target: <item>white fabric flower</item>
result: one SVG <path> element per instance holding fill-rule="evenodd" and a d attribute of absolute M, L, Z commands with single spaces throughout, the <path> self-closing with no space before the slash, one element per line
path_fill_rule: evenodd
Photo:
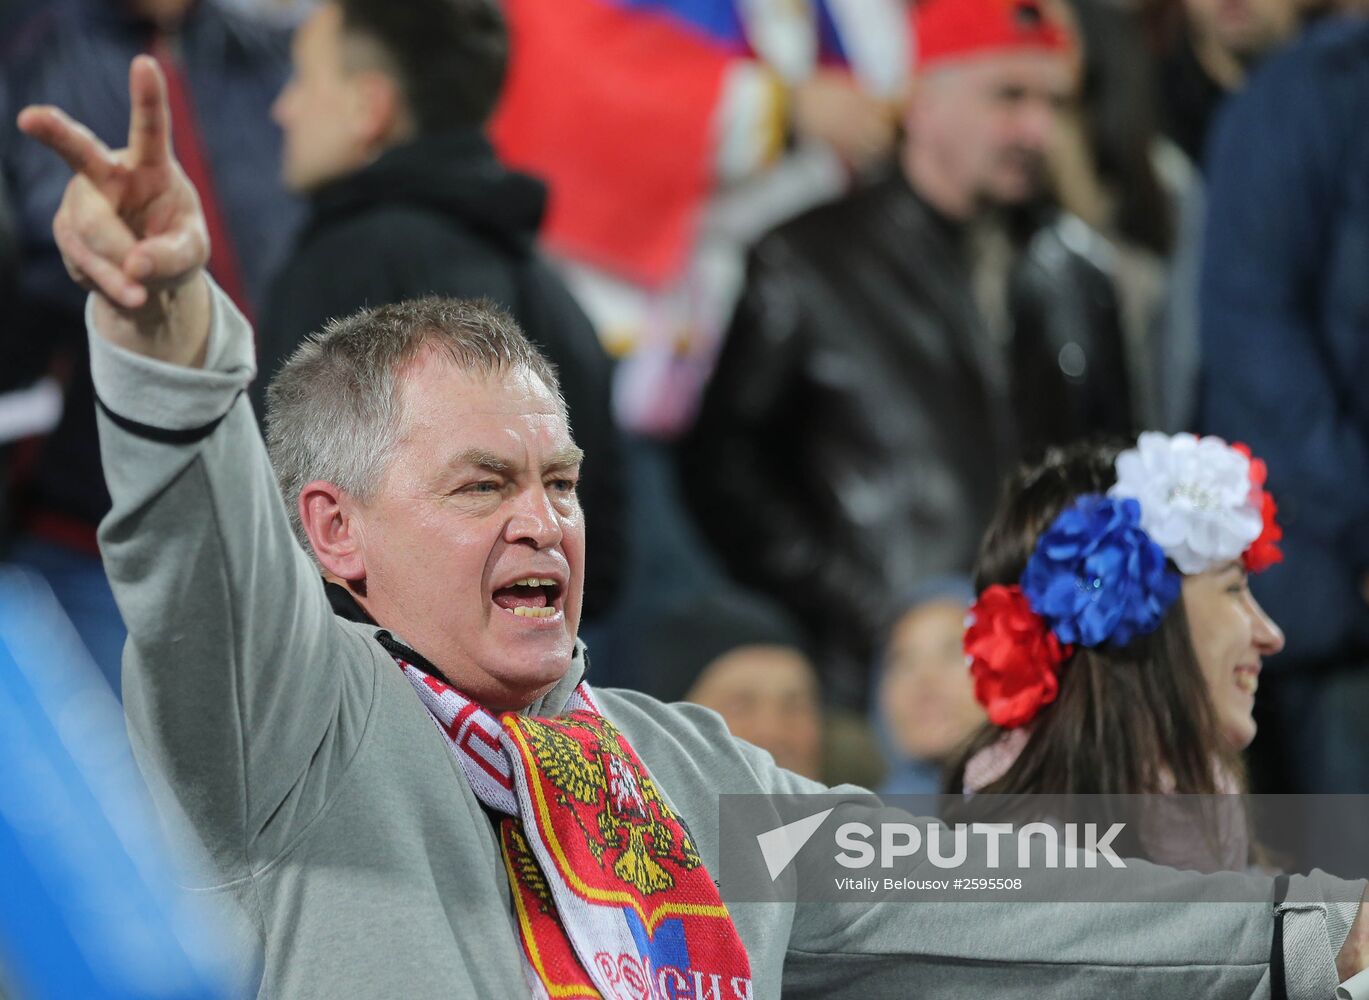
<path fill-rule="evenodd" d="M 1136 448 L 1123 451 L 1116 460 L 1117 482 L 1108 492 L 1112 498 L 1135 498 L 1141 506 L 1141 526 L 1184 574 L 1192 575 L 1238 558 L 1261 533 L 1263 522 L 1260 510 L 1251 500 L 1250 460 L 1213 435 L 1201 438 L 1185 433 L 1170 435 L 1148 431 L 1140 435 Z"/>

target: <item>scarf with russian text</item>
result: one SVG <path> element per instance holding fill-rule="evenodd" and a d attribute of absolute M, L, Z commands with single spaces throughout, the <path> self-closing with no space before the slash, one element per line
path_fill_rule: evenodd
<path fill-rule="evenodd" d="M 398 663 L 432 717 L 481 803 L 499 814 L 498 833 L 517 918 L 528 986 L 536 999 L 714 997 L 718 1000 L 751 1000 L 750 959 L 683 822 L 670 807 L 623 734 L 601 714 L 585 681 L 577 686 L 560 717 L 534 719 L 511 712 L 496 715 L 397 655 Z"/>

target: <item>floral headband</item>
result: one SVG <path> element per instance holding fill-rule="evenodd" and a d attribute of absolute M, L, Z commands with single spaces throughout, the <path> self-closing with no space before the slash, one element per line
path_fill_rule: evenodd
<path fill-rule="evenodd" d="M 977 699 L 986 708 L 990 721 L 1003 728 L 1023 727 L 1057 696 L 1059 667 L 1078 646 L 1125 645 L 1136 636 L 1151 633 L 1180 594 L 1180 573 L 1191 576 L 1239 558 L 1249 572 L 1258 573 L 1282 559 L 1275 501 L 1265 489 L 1267 467 L 1242 444 L 1229 445 L 1217 437 L 1148 432 L 1116 459 L 1117 482 L 1106 495 L 1086 494 L 1060 513 L 1038 540 L 1018 586 L 988 586 L 972 608 L 964 640 Z"/>

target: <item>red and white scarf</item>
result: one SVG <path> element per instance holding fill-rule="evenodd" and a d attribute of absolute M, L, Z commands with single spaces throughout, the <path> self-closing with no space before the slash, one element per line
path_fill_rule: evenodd
<path fill-rule="evenodd" d="M 494 714 L 397 655 L 397 661 L 434 720 L 481 803 L 500 813 L 499 838 L 516 909 L 528 983 L 535 998 L 629 998 L 651 1000 L 688 996 L 751 1000 L 752 988 L 748 955 L 688 832 L 622 734 L 601 714 L 585 681 L 576 687 L 562 716 L 537 720 L 514 713 Z"/>

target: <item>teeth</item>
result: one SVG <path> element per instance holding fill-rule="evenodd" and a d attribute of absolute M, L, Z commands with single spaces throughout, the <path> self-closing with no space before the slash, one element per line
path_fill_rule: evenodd
<path fill-rule="evenodd" d="M 556 614 L 556 608 L 552 606 L 538 608 L 518 606 L 512 609 L 513 614 L 521 617 L 548 618 Z"/>
<path fill-rule="evenodd" d="M 1236 676 L 1236 684 L 1242 691 L 1253 695 L 1258 690 L 1258 679 L 1256 675 L 1245 673 L 1238 673 Z"/>
<path fill-rule="evenodd" d="M 529 577 L 517 581 L 511 586 L 524 586 L 528 587 L 551 586 L 556 586 L 556 581 L 549 578 L 543 578 Z"/>

